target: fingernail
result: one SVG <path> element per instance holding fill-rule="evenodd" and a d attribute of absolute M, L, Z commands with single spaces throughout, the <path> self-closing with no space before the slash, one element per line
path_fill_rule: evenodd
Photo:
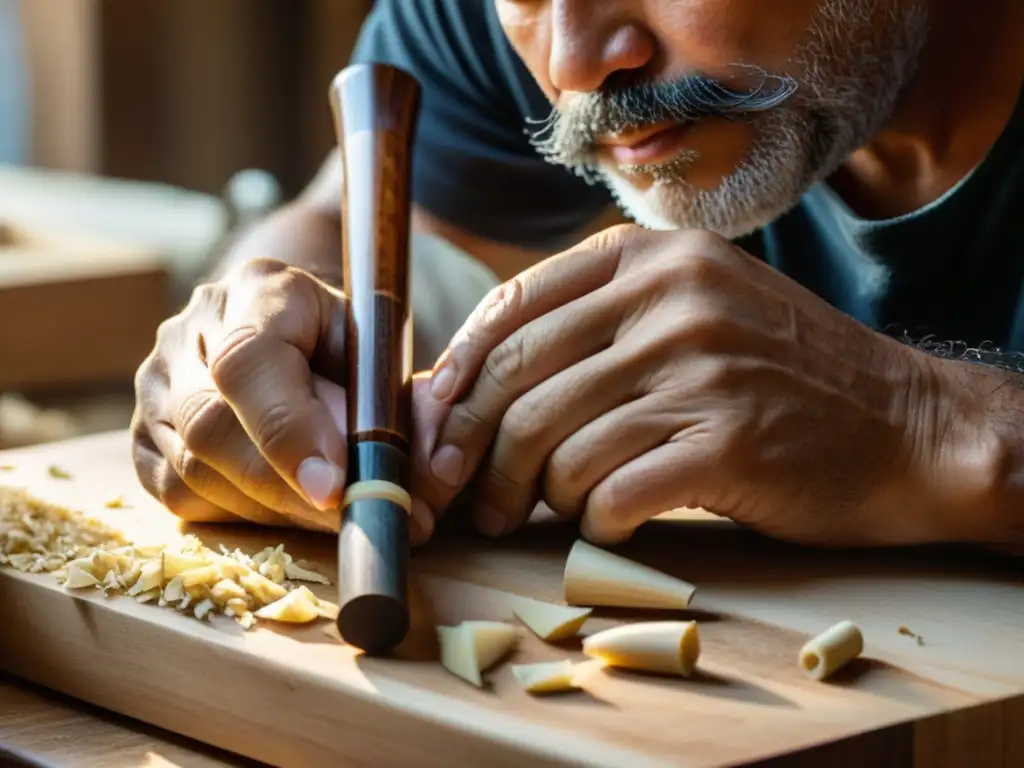
<path fill-rule="evenodd" d="M 483 535 L 490 537 L 497 537 L 503 534 L 506 526 L 506 517 L 497 509 L 489 505 L 485 505 L 474 510 L 474 521 L 477 528 Z"/>
<path fill-rule="evenodd" d="M 451 445 L 443 445 L 435 452 L 430 462 L 431 473 L 440 481 L 450 486 L 457 486 L 461 479 L 465 461 L 464 453 L 458 447 Z"/>
<path fill-rule="evenodd" d="M 454 389 L 456 381 L 456 375 L 451 363 L 446 363 L 438 370 L 432 374 L 431 379 L 430 391 L 435 400 L 443 401 L 449 397 Z"/>
<path fill-rule="evenodd" d="M 326 510 L 331 506 L 331 499 L 340 489 L 344 481 L 344 473 L 341 469 L 329 462 L 319 457 L 312 457 L 303 461 L 298 468 L 297 475 L 298 483 L 309 500 L 317 509 Z"/>

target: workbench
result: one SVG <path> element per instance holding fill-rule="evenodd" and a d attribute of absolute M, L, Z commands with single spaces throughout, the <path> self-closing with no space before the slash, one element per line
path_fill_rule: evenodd
<path fill-rule="evenodd" d="M 454 528 L 414 553 L 412 642 L 395 658 L 364 658 L 339 640 L 331 622 L 287 627 L 261 625 L 244 632 L 231 619 L 206 621 L 129 599 L 63 590 L 52 576 L 0 569 L 0 602 L 16 631 L 0 631 L 0 668 L 42 686 L 211 746 L 277 766 L 570 766 L 772 766 L 913 766 L 917 768 L 1018 768 L 1024 764 L 1024 582 L 1020 561 L 989 554 L 935 549 L 845 552 L 816 551 L 773 542 L 699 510 L 680 510 L 645 526 L 620 552 L 698 585 L 690 610 L 669 615 L 698 620 L 702 649 L 697 674 L 686 680 L 595 669 L 578 694 L 534 699 L 518 687 L 506 663 L 488 674 L 481 690 L 444 671 L 428 641 L 437 626 L 476 618 L 515 622 L 511 608 L 521 596 L 558 602 L 561 596 L 561 571 L 577 531 L 540 510 L 525 531 L 502 542 L 489 542 Z M 122 525 L 130 537 L 180 535 L 181 525 L 138 486 L 131 464 L 128 434 L 117 432 L 0 453 L 0 465 L 14 465 L 0 483 L 25 487 L 38 496 Z M 191 526 L 207 546 L 256 550 L 279 543 L 326 574 L 336 573 L 332 536 L 239 526 Z M 805 640 L 844 618 L 858 623 L 866 639 L 863 656 L 827 683 L 806 679 L 796 661 Z M 524 630 L 512 663 L 584 658 L 577 643 L 552 647 Z M 596 610 L 584 634 L 652 615 L 650 611 Z M 135 725 L 117 721 L 131 749 L 162 750 L 136 742 Z M 104 500 L 123 493 L 125 509 L 105 509 Z M 79 754 L 63 754 L 64 766 L 89 765 Z M 312 586 L 328 600 L 335 587 Z M 59 466 L 69 477 L 51 477 L 50 466 Z"/>
<path fill-rule="evenodd" d="M 37 686 L 8 674 L 0 674 L 0 765 L 19 758 L 27 765 L 60 768 L 252 768 L 259 768 L 260 764 L 147 725 Z"/>

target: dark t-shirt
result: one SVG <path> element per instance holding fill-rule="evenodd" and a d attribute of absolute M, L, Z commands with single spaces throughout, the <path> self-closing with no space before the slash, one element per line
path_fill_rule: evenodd
<path fill-rule="evenodd" d="M 1024 97 L 1006 129 L 980 165 L 941 199 L 911 214 L 884 221 L 867 221 L 855 215 L 825 183 L 808 190 L 796 209 L 739 244 L 855 318 L 876 329 L 975 345 L 987 342 L 1010 350 L 1024 349 Z M 424 86 L 413 173 L 413 197 L 425 210 L 471 233 L 522 246 L 556 251 L 570 245 L 574 234 L 611 204 L 612 198 L 603 185 L 590 186 L 567 170 L 543 161 L 526 139 L 526 120 L 546 118 L 552 107 L 507 40 L 499 24 L 493 0 L 378 0 L 363 30 L 353 60 L 388 62 L 413 73 Z"/>

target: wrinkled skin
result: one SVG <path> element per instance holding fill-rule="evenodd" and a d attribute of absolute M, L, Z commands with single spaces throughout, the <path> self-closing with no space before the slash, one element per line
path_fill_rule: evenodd
<path fill-rule="evenodd" d="M 937 374 L 927 356 L 873 332 L 721 238 L 706 232 L 651 233 L 631 226 L 612 229 L 520 275 L 494 292 L 469 319 L 435 369 L 433 383 L 451 410 L 433 442 L 430 460 L 417 456 L 428 503 L 441 510 L 453 491 L 473 481 L 478 529 L 490 535 L 508 534 L 523 523 L 539 498 L 564 517 L 582 516 L 583 532 L 593 541 L 614 542 L 628 537 L 644 520 L 676 507 L 702 507 L 786 540 L 827 545 L 928 541 L 944 532 L 923 494 L 924 479 L 935 462 L 931 430 L 949 407 L 936 393 Z"/>
<path fill-rule="evenodd" d="M 161 324 L 155 348 L 136 374 L 137 405 L 132 425 L 134 463 L 143 486 L 177 515 L 192 522 L 245 521 L 268 525 L 295 525 L 316 530 L 338 530 L 337 512 L 347 459 L 345 435 L 346 403 L 344 390 L 323 374 L 344 369 L 346 301 L 341 293 L 299 269 L 268 259 L 254 260 L 194 292 L 191 302 L 180 314 Z M 432 528 L 432 519 L 420 502 L 414 510 L 414 540 L 423 540 Z"/>
<path fill-rule="evenodd" d="M 743 68 L 790 77 L 799 85 L 792 99 L 749 120 L 700 119 L 688 129 L 680 158 L 657 166 L 617 162 L 612 137 L 596 137 L 590 161 L 634 218 L 658 232 L 629 227 L 611 229 L 516 276 L 483 301 L 433 370 L 414 381 L 414 542 L 429 539 L 437 517 L 461 489 L 475 490 L 475 524 L 488 536 L 513 532 L 540 499 L 566 517 L 581 517 L 584 534 L 596 541 L 620 541 L 650 517 L 676 506 L 703 506 L 777 537 L 820 545 L 1007 539 L 998 522 L 983 516 L 995 478 L 1010 475 L 1006 435 L 996 436 L 971 387 L 1006 388 L 951 363 L 937 361 L 869 330 L 724 240 L 762 225 L 792 205 L 810 182 L 857 165 L 847 158 L 888 119 L 915 68 L 925 18 L 952 5 L 906 0 L 779 0 L 767 14 L 762 0 L 495 0 L 506 35 L 563 119 L 548 145 L 553 157 L 580 137 L 580 104 L 599 109 L 609 82 L 668 81 L 694 73 L 753 87 Z M 153 352 L 139 370 L 133 431 L 135 467 L 146 489 L 185 519 L 210 521 L 237 520 L 334 530 L 345 473 L 345 392 L 324 374 L 344 369 L 345 296 L 297 267 L 261 258 L 197 290 L 189 307 L 163 325 Z M 982 137 L 931 187 L 911 173 L 905 184 L 928 203 L 979 161 L 990 137 Z M 900 188 L 868 157 L 866 174 L 848 173 L 843 192 Z M 886 201 L 889 216 L 910 210 L 909 198 Z"/>

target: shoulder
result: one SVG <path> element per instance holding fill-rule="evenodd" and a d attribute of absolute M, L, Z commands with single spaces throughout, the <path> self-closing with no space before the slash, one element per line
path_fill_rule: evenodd
<path fill-rule="evenodd" d="M 485 103 L 499 110 L 496 116 L 522 124 L 524 117 L 545 113 L 550 106 L 507 40 L 501 28 L 493 0 L 377 0 L 362 31 L 353 60 L 385 61 L 410 70 L 427 86 L 426 98 L 456 100 L 468 108 Z"/>

